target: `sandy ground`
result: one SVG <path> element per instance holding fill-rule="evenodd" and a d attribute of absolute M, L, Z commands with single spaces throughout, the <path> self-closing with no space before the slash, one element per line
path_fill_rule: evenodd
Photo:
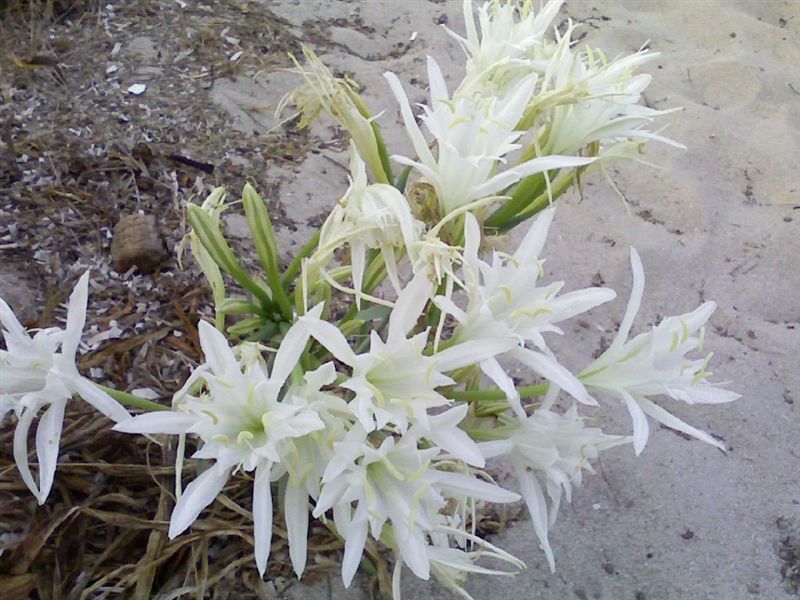
<path fill-rule="evenodd" d="M 645 41 L 663 56 L 647 69 L 655 76 L 646 101 L 658 108 L 681 106 L 686 110 L 667 117 L 667 135 L 687 145 L 687 153 L 651 144 L 647 158 L 664 169 L 626 163 L 613 171 L 614 180 L 627 199 L 627 207 L 599 177 L 588 183 L 584 200 L 563 197 L 546 251 L 548 276 L 577 289 L 599 279 L 618 291 L 621 299 L 595 312 L 569 335 L 583 343 L 557 348 L 567 364 L 577 367 L 621 316 L 630 283 L 628 248 L 635 245 L 643 258 L 648 279 L 638 332 L 662 317 L 692 309 L 703 300 L 715 299 L 719 307 L 706 334 L 717 380 L 729 380 L 742 399 L 724 407 L 670 407 L 679 417 L 724 439 L 729 449 L 726 454 L 655 427 L 645 453 L 637 459 L 630 448 L 610 450 L 568 507 L 564 505 L 551 535 L 558 570 L 551 575 L 527 519 L 514 523 L 492 540 L 526 561 L 528 569 L 514 578 L 473 578 L 466 587 L 476 598 L 625 599 L 629 600 L 790 598 L 780 573 L 789 563 L 780 540 L 800 534 L 800 185 L 797 173 L 800 133 L 800 2 L 711 2 L 569 2 L 561 16 L 585 21 L 586 40 L 612 56 L 637 50 Z M 438 25 L 463 31 L 460 2 L 434 1 L 348 3 L 305 0 L 266 3 L 299 40 L 309 36 L 308 21 L 325 22 L 326 48 L 317 50 L 331 67 L 348 72 L 364 85 L 364 97 L 374 112 L 386 111 L 381 119 L 390 151 L 408 152 L 403 131 L 388 126 L 398 114 L 381 75 L 387 69 L 398 73 L 413 101 L 426 98 L 425 55 L 434 54 L 451 83 L 461 78 L 462 53 Z M 341 133 L 326 125 L 313 128 L 312 142 L 290 160 L 259 161 L 258 154 L 235 149 L 251 148 L 275 126 L 270 111 L 298 79 L 269 65 L 259 71 L 244 68 L 201 89 L 236 133 L 237 145 L 225 148 L 225 161 L 238 167 L 231 176 L 253 172 L 269 183 L 285 218 L 277 233 L 288 253 L 304 241 L 346 187 L 346 159 Z M 335 573 L 326 581 L 292 586 L 289 598 L 367 598 L 364 580 L 345 592 Z M 451 594 L 404 572 L 403 598 L 449 598 Z M 619 410 L 598 419 L 607 432 L 628 432 L 630 420 Z M 247 231 L 242 217 L 232 213 L 226 220 L 232 236 Z M 3 269 L 6 289 L 17 288 L 12 271 Z"/>

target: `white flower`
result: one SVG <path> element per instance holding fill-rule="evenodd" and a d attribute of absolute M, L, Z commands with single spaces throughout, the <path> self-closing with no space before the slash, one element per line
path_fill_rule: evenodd
<path fill-rule="evenodd" d="M 360 302 L 367 249 L 379 249 L 383 255 L 388 276 L 398 292 L 400 288 L 396 260 L 396 250 L 404 248 L 413 261 L 415 245 L 423 225 L 414 219 L 407 200 L 395 187 L 387 184 L 368 184 L 365 164 L 359 155 L 355 145 L 351 140 L 350 157 L 351 184 L 345 195 L 333 209 L 321 228 L 319 245 L 311 259 L 323 267 L 330 259 L 334 250 L 346 244 L 351 248 L 352 276 L 357 302 Z"/>
<path fill-rule="evenodd" d="M 267 376 L 262 358 L 246 349 L 241 353 L 241 365 L 222 334 L 206 321 L 200 321 L 199 332 L 206 363 L 196 369 L 185 386 L 176 396 L 174 411 L 142 414 L 116 426 L 116 430 L 131 433 L 195 434 L 204 444 L 192 457 L 215 460 L 215 464 L 190 483 L 179 498 L 171 517 L 169 535 L 172 539 L 188 528 L 221 491 L 233 470 L 255 471 L 253 494 L 253 513 L 256 563 L 261 574 L 265 573 L 272 532 L 272 500 L 270 483 L 288 472 L 292 472 L 286 492 L 286 520 L 292 546 L 290 553 L 295 570 L 299 575 L 304 568 L 307 531 L 307 501 L 309 489 L 297 471 L 299 466 L 290 455 L 297 440 L 326 427 L 318 412 L 318 387 L 330 380 L 330 366 L 306 376 L 306 385 L 288 389 L 285 400 L 280 397 L 289 376 L 295 369 L 309 337 L 303 325 L 295 324 L 287 332 L 275 356 L 271 371 Z M 206 391 L 197 397 L 189 395 L 188 390 L 202 380 Z M 297 394 L 309 394 L 308 401 L 297 401 Z M 309 312 L 317 317 L 322 308 L 320 304 Z"/>
<path fill-rule="evenodd" d="M 436 299 L 437 305 L 454 316 L 459 323 L 452 336 L 457 342 L 474 341 L 489 338 L 506 338 L 516 342 L 508 354 L 532 368 L 544 377 L 554 382 L 581 402 L 591 403 L 584 387 L 568 370 L 561 366 L 547 348 L 543 334 L 549 332 L 561 334 L 561 329 L 556 324 L 614 298 L 614 291 L 606 288 L 588 288 L 557 296 L 564 283 L 559 281 L 541 288 L 535 284 L 542 271 L 539 256 L 554 214 L 553 208 L 542 212 L 533 224 L 513 255 L 509 256 L 495 252 L 490 265 L 477 256 L 481 237 L 479 224 L 472 214 L 465 215 L 464 281 L 468 297 L 468 309 L 462 310 L 450 299 L 441 296 Z M 516 412 L 522 417 L 524 413 L 513 383 L 493 356 L 481 362 L 482 371 L 505 391 Z M 527 342 L 531 342 L 536 349 L 524 348 Z"/>
<path fill-rule="evenodd" d="M 705 380 L 711 373 L 705 371 L 712 354 L 700 359 L 690 360 L 684 356 L 689 352 L 702 347 L 703 327 L 715 309 L 715 302 L 706 302 L 690 313 L 664 319 L 649 332 L 640 334 L 631 340 L 627 339 L 634 319 L 639 309 L 644 288 L 644 271 L 638 253 L 631 248 L 631 262 L 633 273 L 633 287 L 625 314 L 616 337 L 609 348 L 582 372 L 580 378 L 587 388 L 613 394 L 623 400 L 633 420 L 634 449 L 637 455 L 643 450 L 649 436 L 648 415 L 666 426 L 690 435 L 724 450 L 724 445 L 708 434 L 683 422 L 652 401 L 649 396 L 666 395 L 689 404 L 702 403 L 712 404 L 729 402 L 738 398 L 739 394 L 722 389 Z M 694 336 L 700 330 L 699 338 Z"/>
<path fill-rule="evenodd" d="M 520 570 L 525 568 L 525 563 L 509 553 L 470 533 L 452 526 L 453 516 L 438 514 L 440 523 L 430 536 L 431 542 L 426 548 L 431 573 L 441 585 L 466 600 L 475 600 L 463 587 L 469 574 L 511 576 L 516 575 L 518 571 L 505 571 L 486 567 L 475 564 L 478 560 L 487 558 L 497 562 L 505 562 Z M 393 586 L 393 600 L 401 600 L 401 575 L 402 563 L 398 561 L 395 565 L 392 582 Z M 469 544 L 470 548 L 452 547 L 451 536 L 459 547 Z"/>
<path fill-rule="evenodd" d="M 425 355 L 429 331 L 423 331 L 409 338 L 408 334 L 415 326 L 431 296 L 432 284 L 425 274 L 417 274 L 402 291 L 389 318 L 387 335 L 385 342 L 375 330 L 371 331 L 369 352 L 356 355 L 341 332 L 331 324 L 305 316 L 299 320 L 306 323 L 309 331 L 329 352 L 352 370 L 352 375 L 339 386 L 351 390 L 356 396 L 349 402 L 353 413 L 367 432 L 380 429 L 390 424 L 403 434 L 413 422 L 428 431 L 432 431 L 427 410 L 448 405 L 452 402 L 435 390 L 439 387 L 453 385 L 454 381 L 443 373 L 480 361 L 510 348 L 511 343 L 505 340 L 486 339 L 471 343 L 460 344 L 433 355 Z"/>
<path fill-rule="evenodd" d="M 466 28 L 466 39 L 447 28 L 448 33 L 458 41 L 467 55 L 466 76 L 456 93 L 468 96 L 474 94 L 503 96 L 517 83 L 532 72 L 543 70 L 541 58 L 546 41 L 545 37 L 564 0 L 549 0 L 539 12 L 534 11 L 531 2 L 520 4 L 513 2 L 485 2 L 478 10 L 479 15 L 480 35 L 475 22 L 471 0 L 464 0 L 463 9 Z"/>
<path fill-rule="evenodd" d="M 423 450 L 417 446 L 417 439 L 410 434 L 401 438 L 385 437 L 377 448 L 367 440 L 367 431 L 357 423 L 343 441 L 335 445 L 336 453 L 325 471 L 322 490 L 313 515 L 319 517 L 332 507 L 335 526 L 345 539 L 345 551 L 342 568 L 342 575 L 345 586 L 349 586 L 357 569 L 368 533 L 376 540 L 382 539 L 391 545 L 410 569 L 420 578 L 429 579 L 430 561 L 427 549 L 427 538 L 440 521 L 440 512 L 445 508 L 448 495 L 461 499 L 465 496 L 493 502 L 513 502 L 517 495 L 471 476 L 437 469 L 436 459 L 441 451 L 434 446 Z"/>
<path fill-rule="evenodd" d="M 486 457 L 508 454 L 515 470 L 522 494 L 532 518 L 533 525 L 552 571 L 555 567 L 554 558 L 548 539 L 548 529 L 555 524 L 563 490 L 568 502 L 571 502 L 572 485 L 581 486 L 583 469 L 593 472 L 590 460 L 596 459 L 600 451 L 629 442 L 630 438 L 604 434 L 600 428 L 587 428 L 577 413 L 577 409 L 574 404 L 563 416 L 546 408 L 537 409 L 529 416 L 520 418 L 518 428 L 514 429 L 507 440 L 482 443 L 481 447 Z M 545 492 L 551 501 L 549 512 L 545 498 Z"/>
<path fill-rule="evenodd" d="M 497 166 L 506 162 L 505 155 L 521 146 L 517 142 L 523 132 L 515 130 L 533 93 L 536 83 L 536 75 L 523 78 L 503 99 L 455 97 L 451 100 L 442 74 L 436 62 L 428 56 L 428 70 L 430 90 L 430 106 L 422 106 L 424 113 L 421 119 L 436 141 L 437 157 L 433 154 L 415 120 L 407 97 L 396 75 L 390 72 L 384 74 L 399 104 L 406 130 L 419 160 L 398 156 L 392 157 L 399 162 L 414 167 L 436 189 L 441 217 L 476 200 L 495 195 L 526 176 L 544 171 L 588 164 L 594 159 L 565 156 L 542 156 L 496 173 Z"/>
<path fill-rule="evenodd" d="M 85 320 L 88 295 L 89 270 L 79 280 L 70 296 L 65 329 L 51 328 L 38 331 L 34 337 L 30 338 L 8 305 L 0 298 L 0 319 L 7 350 L 0 350 L 0 418 L 9 411 L 14 411 L 18 418 L 14 439 L 14 458 L 22 478 L 41 505 L 45 502 L 54 481 L 64 414 L 67 403 L 73 395 L 78 395 L 104 415 L 116 421 L 129 419 L 129 413 L 107 394 L 79 374 L 75 361 Z M 35 483 L 28 460 L 28 434 L 33 421 L 41 410 L 46 410 L 39 421 L 36 434 L 36 445 L 39 468 L 39 485 Z"/>

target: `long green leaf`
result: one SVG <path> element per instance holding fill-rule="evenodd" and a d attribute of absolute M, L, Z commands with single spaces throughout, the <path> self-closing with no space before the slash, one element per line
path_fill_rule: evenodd
<path fill-rule="evenodd" d="M 266 272 L 268 284 L 272 291 L 272 296 L 277 303 L 283 316 L 287 320 L 291 320 L 292 314 L 292 308 L 281 282 L 279 271 L 277 241 L 265 203 L 252 186 L 248 182 L 244 187 L 242 194 L 243 203 L 248 224 L 259 259 Z"/>
<path fill-rule="evenodd" d="M 233 252 L 225 240 L 215 219 L 200 207 L 194 204 L 188 204 L 187 215 L 192 228 L 211 257 L 219 266 L 233 277 L 239 284 L 257 297 L 264 308 L 272 308 L 273 304 L 267 292 L 254 281 L 247 273 L 236 258 Z"/>

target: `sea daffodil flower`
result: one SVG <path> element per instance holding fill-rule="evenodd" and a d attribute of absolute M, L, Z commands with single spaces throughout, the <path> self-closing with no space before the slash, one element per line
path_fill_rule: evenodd
<path fill-rule="evenodd" d="M 88 296 L 89 270 L 81 276 L 70 296 L 65 329 L 53 328 L 39 330 L 31 339 L 6 302 L 0 299 L 0 319 L 7 350 L 0 350 L 0 410 L 4 413 L 11 411 L 16 412 L 18 419 L 14 436 L 13 451 L 16 464 L 23 480 L 40 504 L 44 504 L 54 481 L 66 404 L 76 394 L 107 417 L 119 422 L 130 418 L 129 413 L 118 403 L 89 380 L 79 374 L 75 360 L 85 321 Z M 39 467 L 39 484 L 35 482 L 28 460 L 28 435 L 34 419 L 43 410 L 36 432 L 36 448 Z"/>
<path fill-rule="evenodd" d="M 367 441 L 367 431 L 357 423 L 343 441 L 335 444 L 336 453 L 324 473 L 322 491 L 313 514 L 318 518 L 332 507 L 335 526 L 345 536 L 345 552 L 341 573 L 345 586 L 349 586 L 359 563 L 368 532 L 376 539 L 381 539 L 388 522 L 392 544 L 406 565 L 420 578 L 429 579 L 431 566 L 426 539 L 435 530 L 448 496 L 459 498 L 465 496 L 493 502 L 514 502 L 519 496 L 473 476 L 439 469 L 435 460 L 441 452 L 437 447 L 420 449 L 414 436 L 406 435 L 397 440 L 386 436 L 377 448 Z"/>
<path fill-rule="evenodd" d="M 437 156 L 433 154 L 413 115 L 408 98 L 396 75 L 390 71 L 384 74 L 399 105 L 407 134 L 417 155 L 417 161 L 401 156 L 392 156 L 395 161 L 415 168 L 436 191 L 441 217 L 476 200 L 492 196 L 531 174 L 560 168 L 582 166 L 590 163 L 595 159 L 569 156 L 545 156 L 533 159 L 497 172 L 498 167 L 506 161 L 505 155 L 521 147 L 516 142 L 524 132 L 515 130 L 531 98 L 536 84 L 536 74 L 522 79 L 503 99 L 455 97 L 451 99 L 441 70 L 433 58 L 428 57 L 428 71 L 430 91 L 430 104 L 423 107 L 422 122 L 436 140 Z"/>
<path fill-rule="evenodd" d="M 606 288 L 588 288 L 557 296 L 564 283 L 556 282 L 543 287 L 536 285 L 542 269 L 539 257 L 554 215 L 553 208 L 541 212 L 512 256 L 495 252 L 491 264 L 485 262 L 477 256 L 482 234 L 477 221 L 471 213 L 465 216 L 464 283 L 468 297 L 467 310 L 460 309 L 453 300 L 441 296 L 436 298 L 437 305 L 459 321 L 451 339 L 461 342 L 504 337 L 515 342 L 507 354 L 522 362 L 572 395 L 582 403 L 593 404 L 581 382 L 557 361 L 547 347 L 543 334 L 550 332 L 562 334 L 557 324 L 613 299 L 616 295 L 614 291 Z M 525 415 L 512 381 L 493 356 L 479 363 L 483 372 L 505 391 L 516 413 L 521 416 Z M 526 348 L 527 343 L 532 344 L 534 348 Z"/>
<path fill-rule="evenodd" d="M 296 324 L 287 331 L 274 359 L 271 372 L 267 374 L 262 360 L 253 357 L 240 363 L 223 334 L 203 320 L 198 328 L 206 363 L 198 367 L 176 397 L 174 411 L 142 414 L 117 425 L 116 430 L 130 433 L 196 434 L 204 443 L 192 457 L 215 460 L 214 464 L 189 484 L 179 498 L 170 520 L 169 537 L 173 538 L 185 531 L 222 490 L 233 470 L 255 471 L 253 490 L 253 513 L 256 563 L 260 574 L 265 572 L 271 544 L 273 506 L 270 482 L 292 467 L 280 467 L 291 447 L 286 444 L 326 427 L 312 403 L 282 400 L 281 393 L 289 376 L 298 363 L 309 337 L 304 325 Z M 300 545 L 291 553 L 296 571 L 301 572 L 305 561 L 307 513 L 307 493 L 298 486 L 289 494 L 292 505 L 287 507 L 287 528 L 304 534 L 292 537 L 292 542 Z M 188 388 L 202 380 L 207 391 L 196 397 L 188 394 Z M 311 315 L 319 316 L 322 304 L 309 311 Z M 298 513 L 298 501 L 304 510 Z"/>
<path fill-rule="evenodd" d="M 703 327 L 716 308 L 715 302 L 706 302 L 691 312 L 664 319 L 650 331 L 628 340 L 630 329 L 640 306 L 644 288 L 645 275 L 641 260 L 635 249 L 631 248 L 631 264 L 633 272 L 633 285 L 626 311 L 615 339 L 606 351 L 585 369 L 579 376 L 586 388 L 615 395 L 623 401 L 632 418 L 635 454 L 641 454 L 649 437 L 648 416 L 667 426 L 724 450 L 724 444 L 707 433 L 685 423 L 651 400 L 650 396 L 665 395 L 688 404 L 714 404 L 730 402 L 738 398 L 739 394 L 722 389 L 706 380 L 712 374 L 706 370 L 711 355 L 698 359 L 687 359 L 685 354 L 702 348 Z"/>
<path fill-rule="evenodd" d="M 387 184 L 368 184 L 365 164 L 351 139 L 350 150 L 350 186 L 344 196 L 333 209 L 321 227 L 319 245 L 311 260 L 324 268 L 336 249 L 347 244 L 350 248 L 353 282 L 357 303 L 360 307 L 361 295 L 367 249 L 377 249 L 381 251 L 389 278 L 398 293 L 401 288 L 397 271 L 396 251 L 400 248 L 405 248 L 413 262 L 415 246 L 423 226 L 413 216 L 407 200 L 396 188 Z"/>
<path fill-rule="evenodd" d="M 585 427 L 583 420 L 577 413 L 577 409 L 574 405 L 562 415 L 545 408 L 536 409 L 531 415 L 519 419 L 518 424 L 507 439 L 479 444 L 486 457 L 507 455 L 513 465 L 520 489 L 532 519 L 534 529 L 547 558 L 551 571 L 555 569 L 554 555 L 548 540 L 548 531 L 555 523 L 563 492 L 570 503 L 572 486 L 581 486 L 583 469 L 593 473 L 590 461 L 597 458 L 600 451 L 622 444 L 630 442 L 630 438 L 605 434 L 600 428 Z M 548 511 L 545 493 L 550 500 L 550 507 Z"/>
<path fill-rule="evenodd" d="M 370 335 L 370 350 L 358 355 L 352 350 L 340 330 L 328 323 L 305 316 L 299 320 L 305 322 L 311 335 L 336 358 L 352 369 L 352 376 L 341 383 L 340 387 L 351 390 L 355 395 L 350 403 L 353 413 L 367 432 L 380 429 L 390 424 L 403 434 L 414 421 L 430 432 L 428 410 L 448 405 L 452 402 L 437 391 L 439 387 L 453 385 L 454 381 L 443 373 L 457 369 L 508 350 L 513 343 L 505 339 L 487 339 L 455 345 L 433 355 L 425 354 L 428 336 L 427 330 L 408 337 L 431 297 L 432 284 L 425 273 L 417 273 L 401 292 L 390 315 L 385 341 L 374 329 Z"/>
<path fill-rule="evenodd" d="M 542 70 L 542 56 L 548 31 L 564 0 L 550 0 L 538 12 L 533 9 L 532 2 L 486 2 L 478 8 L 478 26 L 475 21 L 472 0 L 464 0 L 463 8 L 466 30 L 466 38 L 446 28 L 447 32 L 460 44 L 467 56 L 466 75 L 457 92 L 466 96 L 474 94 L 503 96 L 521 79 L 538 70 Z"/>

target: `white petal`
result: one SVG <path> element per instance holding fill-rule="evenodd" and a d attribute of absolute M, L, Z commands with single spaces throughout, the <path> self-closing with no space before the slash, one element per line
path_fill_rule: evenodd
<path fill-rule="evenodd" d="M 554 556 L 548 538 L 548 514 L 546 502 L 541 486 L 533 475 L 522 467 L 516 466 L 516 472 L 522 495 L 525 500 L 527 507 L 532 519 L 533 526 L 547 559 L 551 572 L 555 572 L 555 565 Z"/>
<path fill-rule="evenodd" d="M 271 547 L 272 527 L 272 514 L 273 510 L 270 483 L 270 472 L 271 464 L 262 462 L 256 469 L 253 491 L 253 514 L 254 526 L 255 558 L 260 577 L 264 575 Z"/>
<path fill-rule="evenodd" d="M 434 355 L 438 362 L 437 364 L 440 371 L 444 372 L 454 370 L 466 366 L 478 363 L 508 351 L 516 346 L 516 341 L 508 338 L 494 338 L 492 339 L 471 340 L 448 348 Z"/>
<path fill-rule="evenodd" d="M 429 427 L 424 435 L 443 450 L 471 465 L 481 468 L 485 467 L 485 458 L 477 444 L 458 425 L 466 415 L 470 406 L 466 404 L 461 404 L 440 414 L 429 417 Z"/>
<path fill-rule="evenodd" d="M 16 317 L 14 313 L 6 302 L 0 297 L 0 325 L 8 332 L 7 334 L 12 337 L 24 339 L 28 339 L 28 335 L 26 334 L 25 330 Z"/>
<path fill-rule="evenodd" d="M 493 441 L 482 442 L 477 445 L 485 458 L 489 459 L 509 454 L 514 450 L 514 444 L 509 440 L 495 440 Z"/>
<path fill-rule="evenodd" d="M 631 247 L 631 264 L 633 275 L 631 294 L 625 313 L 616 336 L 606 353 L 610 352 L 625 343 L 629 334 L 632 324 L 638 312 L 640 307 L 644 289 L 645 277 L 643 266 L 638 253 L 635 248 Z"/>
<path fill-rule="evenodd" d="M 389 337 L 399 339 L 406 336 L 416 324 L 423 309 L 431 297 L 432 283 L 424 273 L 417 273 L 400 294 L 390 315 L 389 324 Z"/>
<path fill-rule="evenodd" d="M 361 518 L 352 521 L 347 529 L 344 533 L 345 537 L 345 548 L 342 566 L 342 577 L 345 588 L 349 587 L 361 561 L 368 531 L 368 520 L 365 518 Z"/>
<path fill-rule="evenodd" d="M 39 468 L 40 491 L 38 499 L 40 505 L 45 502 L 53 483 L 56 469 L 66 401 L 56 401 L 45 411 L 38 424 L 36 436 L 36 445 Z"/>
<path fill-rule="evenodd" d="M 103 414 L 116 422 L 127 421 L 130 417 L 128 411 L 108 394 L 96 386 L 92 381 L 80 376 L 71 376 L 68 382 L 71 387 L 81 398 Z"/>
<path fill-rule="evenodd" d="M 427 66 L 430 94 L 430 108 L 436 110 L 437 101 L 449 101 L 449 96 L 446 84 L 440 68 L 436 62 L 431 56 L 427 56 Z"/>
<path fill-rule="evenodd" d="M 61 352 L 63 356 L 74 362 L 86 316 L 86 307 L 88 299 L 88 291 L 89 271 L 87 270 L 81 277 L 70 295 L 65 333 L 65 336 L 62 343 Z"/>
<path fill-rule="evenodd" d="M 274 360 L 270 376 L 270 381 L 281 384 L 285 382 L 289 375 L 299 362 L 310 336 L 310 332 L 304 322 L 296 322 L 289 329 L 284 336 Z M 309 312 L 312 319 L 316 313 L 313 311 L 322 311 L 322 304 L 318 304 Z"/>
<path fill-rule="evenodd" d="M 638 398 L 639 405 L 644 412 L 666 426 L 689 435 L 714 446 L 721 450 L 726 451 L 724 444 L 707 433 L 692 426 L 684 422 L 668 412 L 660 406 L 645 398 Z"/>
<path fill-rule="evenodd" d="M 482 480 L 457 473 L 437 471 L 434 476 L 437 484 L 451 493 L 458 495 L 465 495 L 490 502 L 505 503 L 513 502 L 519 500 L 519 495 Z"/>
<path fill-rule="evenodd" d="M 184 434 L 201 419 L 196 415 L 180 412 L 164 411 L 162 412 L 151 412 L 131 417 L 116 424 L 112 430 L 127 433 L 152 434 L 169 434 L 173 435 Z"/>
<path fill-rule="evenodd" d="M 516 359 L 537 371 L 540 375 L 551 381 L 582 403 L 589 405 L 596 405 L 595 401 L 589 396 L 584 386 L 571 372 L 561 365 L 553 358 L 542 353 L 526 349 L 516 349 L 510 353 Z"/>
<path fill-rule="evenodd" d="M 308 494 L 304 486 L 293 484 L 290 480 L 286 488 L 284 508 L 290 557 L 293 568 L 298 578 L 302 576 L 305 567 L 307 554 L 308 516 Z"/>
<path fill-rule="evenodd" d="M 409 104 L 408 98 L 399 80 L 395 74 L 391 72 L 387 72 L 383 74 L 387 80 L 394 95 L 400 107 L 406 130 L 415 151 L 422 162 L 429 166 L 435 164 L 434 158 L 414 117 Z"/>
<path fill-rule="evenodd" d="M 520 244 L 514 255 L 521 265 L 528 266 L 535 264 L 539 257 L 546 241 L 547 234 L 553 220 L 555 212 L 555 208 L 550 208 L 541 212 L 533 223 Z"/>
<path fill-rule="evenodd" d="M 215 375 L 230 374 L 240 373 L 241 371 L 239 366 L 224 334 L 218 330 L 207 321 L 200 321 L 198 329 L 201 346 L 207 363 Z"/>
<path fill-rule="evenodd" d="M 506 398 L 517 416 L 522 419 L 527 416 L 522 406 L 520 396 L 515 386 L 513 381 L 504 370 L 496 359 L 492 358 L 487 360 L 481 361 L 480 366 L 481 371 L 488 377 L 506 394 Z"/>
<path fill-rule="evenodd" d="M 35 416 L 39 406 L 34 406 L 24 409 L 20 416 L 14 433 L 13 448 L 13 453 L 16 464 L 21 477 L 30 490 L 38 499 L 40 495 L 39 489 L 35 482 L 29 466 L 27 441 L 29 432 L 32 422 Z"/>
<path fill-rule="evenodd" d="M 179 499 L 172 513 L 168 535 L 171 540 L 187 529 L 198 517 L 201 511 L 213 501 L 223 488 L 228 479 L 230 469 L 220 469 L 215 465 L 205 471 L 188 485 Z"/>
<path fill-rule="evenodd" d="M 356 361 L 356 357 L 347 340 L 338 328 L 329 322 L 320 320 L 306 320 L 303 316 L 299 322 L 303 322 L 309 333 L 316 340 L 337 359 L 351 367 L 355 365 Z"/>
<path fill-rule="evenodd" d="M 646 444 L 649 437 L 649 426 L 646 416 L 639 403 L 643 398 L 635 399 L 626 391 L 622 390 L 622 395 L 629 413 L 633 422 L 633 427 L 634 449 L 637 456 L 641 454 Z"/>

